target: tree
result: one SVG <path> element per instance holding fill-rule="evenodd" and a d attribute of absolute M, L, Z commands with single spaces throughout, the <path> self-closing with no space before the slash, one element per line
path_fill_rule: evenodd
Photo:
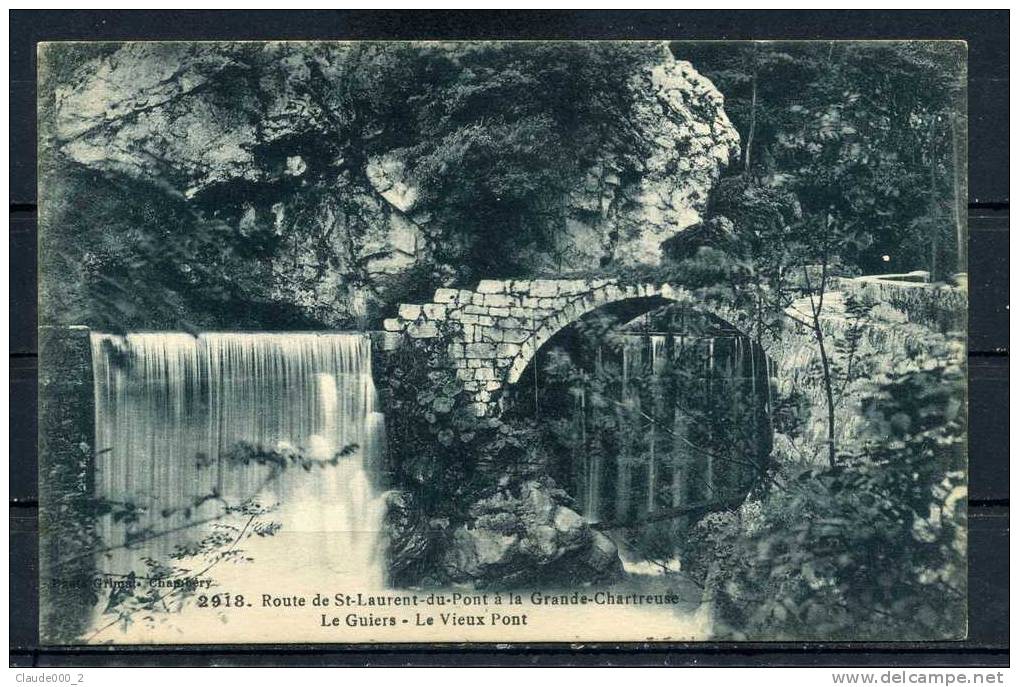
<path fill-rule="evenodd" d="M 931 360 L 924 365 L 894 370 L 875 381 L 864 410 L 867 422 L 843 461 L 836 469 L 785 465 L 785 489 L 736 514 L 719 514 L 701 522 L 699 542 L 712 541 L 712 551 L 692 551 L 685 567 L 711 588 L 720 635 L 738 638 L 907 639 L 958 638 L 965 627 L 966 582 L 965 465 L 965 415 L 961 401 L 964 376 L 959 365 Z"/>
<path fill-rule="evenodd" d="M 853 370 L 832 355 L 848 343 L 831 339 L 824 322 L 827 295 L 834 277 L 867 271 L 927 268 L 935 278 L 954 272 L 958 249 L 943 238 L 958 217 L 947 217 L 942 208 L 957 201 L 953 135 L 945 122 L 959 120 L 961 86 L 959 45 L 921 44 L 753 43 L 735 47 L 712 44 L 691 46 L 698 63 L 727 96 L 727 110 L 744 135 L 744 148 L 757 145 L 761 152 L 754 157 L 746 153 L 742 170 L 721 180 L 712 195 L 708 222 L 730 227 L 714 245 L 676 255 L 682 264 L 672 272 L 683 281 L 697 274 L 708 294 L 755 313 L 754 336 L 777 335 L 790 319 L 816 340 L 827 418 L 827 460 L 833 467 L 838 459 L 835 424 L 839 388 L 844 388 Z M 846 303 L 856 321 L 866 316 L 867 303 Z M 690 264 L 698 261 L 713 265 L 706 271 Z"/>
<path fill-rule="evenodd" d="M 839 228 L 857 233 L 858 240 L 842 258 L 853 268 L 868 272 L 928 269 L 934 278 L 943 278 L 960 268 L 958 172 L 962 164 L 958 154 L 959 127 L 965 123 L 963 45 L 956 43 L 767 43 L 759 42 L 737 47 L 715 44 L 679 44 L 673 48 L 694 62 L 726 96 L 726 110 L 752 150 L 739 173 L 756 184 L 794 193 L 806 214 L 833 213 Z"/>

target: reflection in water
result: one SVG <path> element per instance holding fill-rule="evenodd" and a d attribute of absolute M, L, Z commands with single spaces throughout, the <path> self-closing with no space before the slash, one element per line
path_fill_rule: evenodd
<path fill-rule="evenodd" d="M 145 574 L 145 558 L 166 561 L 177 546 L 200 540 L 225 522 L 220 516 L 226 504 L 239 504 L 251 499 L 263 505 L 279 504 L 268 517 L 282 525 L 277 537 L 254 537 L 243 549 L 254 560 L 248 565 L 223 565 L 210 575 L 220 581 L 237 573 L 223 567 L 238 568 L 253 579 L 265 574 L 315 576 L 348 575 L 363 585 L 381 586 L 383 573 L 380 538 L 383 510 L 377 480 L 383 425 L 371 372 L 370 340 L 362 334 L 276 334 L 212 333 L 196 337 L 181 333 L 143 333 L 124 336 L 92 334 L 96 412 L 96 497 L 118 505 L 116 512 L 135 504 L 138 513 L 126 519 L 106 515 L 99 524 L 103 542 L 113 550 L 97 556 L 97 570 L 110 575 Z M 293 466 L 272 480 L 267 465 L 232 463 L 226 456 L 240 442 L 274 451 L 297 452 L 315 461 L 327 461 L 348 445 L 360 447 L 334 465 L 306 470 Z"/>

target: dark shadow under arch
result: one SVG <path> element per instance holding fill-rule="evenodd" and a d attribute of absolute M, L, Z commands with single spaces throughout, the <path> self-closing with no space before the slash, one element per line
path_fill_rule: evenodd
<path fill-rule="evenodd" d="M 504 391 L 503 413 L 520 417 L 531 417 L 540 424 L 562 413 L 560 407 L 542 407 L 545 381 L 543 363 L 545 354 L 556 348 L 575 349 L 588 345 L 593 337 L 610 336 L 613 330 L 620 331 L 640 316 L 658 311 L 671 305 L 691 313 L 691 319 L 705 326 L 697 335 L 703 338 L 739 338 L 747 343 L 751 358 L 757 361 L 763 384 L 769 384 L 770 360 L 764 348 L 753 343 L 746 333 L 713 312 L 688 301 L 679 301 L 658 295 L 621 299 L 595 308 L 561 327 L 535 351 L 519 379 Z M 688 503 L 648 510 L 633 517 L 615 517 L 595 524 L 602 529 L 611 529 L 680 518 L 692 522 L 709 511 L 736 508 L 746 497 L 753 485 L 764 474 L 773 439 L 769 421 L 767 436 L 761 436 L 760 452 L 749 460 L 759 473 L 723 496 L 705 498 L 702 502 Z M 762 413 L 769 413 L 771 408 L 763 408 Z"/>

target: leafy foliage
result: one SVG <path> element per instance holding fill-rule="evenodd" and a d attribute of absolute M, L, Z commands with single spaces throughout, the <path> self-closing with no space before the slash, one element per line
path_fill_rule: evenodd
<path fill-rule="evenodd" d="M 139 622 L 150 628 L 168 620 L 169 614 L 180 612 L 195 595 L 197 587 L 189 582 L 209 575 L 215 567 L 223 563 L 249 563 L 253 560 L 240 548 L 249 538 L 272 536 L 280 530 L 280 523 L 264 519 L 276 506 L 264 506 L 252 498 L 228 508 L 221 517 L 239 516 L 237 523 L 223 519 L 212 523 L 207 533 L 196 541 L 189 541 L 176 545 L 166 561 L 148 557 L 141 559 L 147 570 L 142 575 L 133 570 L 123 575 L 108 573 L 103 577 L 117 579 L 118 584 L 112 588 L 101 611 L 101 617 L 110 619 L 91 632 L 88 639 L 100 636 L 111 627 L 118 626 L 125 632 L 132 625 Z"/>
<path fill-rule="evenodd" d="M 410 169 L 425 191 L 425 204 L 453 235 L 440 244 L 443 259 L 461 270 L 463 279 L 509 275 L 520 271 L 513 261 L 520 249 L 541 251 L 565 223 L 562 195 L 580 179 L 584 168 L 608 145 L 627 152 L 628 168 L 622 174 L 634 174 L 650 143 L 637 137 L 630 125 L 632 101 L 628 80 L 655 57 L 655 46 L 581 43 L 511 43 L 469 47 L 453 58 L 458 68 L 420 97 L 422 103 L 417 129 L 418 141 L 404 150 Z"/>
<path fill-rule="evenodd" d="M 700 546 L 709 541 L 709 549 L 689 550 L 685 566 L 712 590 L 720 634 L 737 638 L 793 639 L 819 636 L 832 639 L 958 637 L 964 628 L 966 603 L 964 442 L 966 417 L 961 404 L 963 375 L 957 364 L 932 361 L 918 369 L 891 371 L 876 383 L 864 409 L 868 423 L 836 468 L 818 468 L 784 460 L 783 488 L 739 511 L 707 517 L 700 525 Z"/>
<path fill-rule="evenodd" d="M 723 185 L 715 198 L 714 213 L 729 214 L 739 229 L 753 231 L 753 225 L 741 221 L 761 216 L 761 196 L 791 194 L 796 200 L 797 212 L 816 226 L 829 214 L 839 240 L 841 261 L 852 269 L 872 272 L 926 269 L 940 279 L 960 269 L 965 248 L 958 233 L 963 142 L 966 128 L 964 101 L 964 46 L 950 43 L 756 43 L 738 45 L 705 43 L 678 46 L 726 95 L 726 111 L 743 136 L 744 162 L 736 195 Z M 777 198 L 768 203 L 771 215 L 788 215 Z"/>
<path fill-rule="evenodd" d="M 460 521 L 471 504 L 491 490 L 500 479 L 514 481 L 547 474 L 547 458 L 536 439 L 538 430 L 532 420 L 507 417 L 477 417 L 462 384 L 448 367 L 436 364 L 446 354 L 422 340 L 408 342 L 386 360 L 386 369 L 380 377 L 387 414 L 387 456 L 394 486 L 411 492 L 417 502 L 428 505 L 430 515 Z"/>
<path fill-rule="evenodd" d="M 125 177 L 109 178 L 89 170 L 72 168 L 62 171 L 45 190 L 47 250 L 42 252 L 42 316 L 45 320 L 84 323 L 113 333 L 137 326 L 193 331 L 220 326 L 249 328 L 270 319 L 285 327 L 307 326 L 308 320 L 290 304 L 273 301 L 265 291 L 269 273 L 263 260 L 274 253 L 278 237 L 239 235 L 237 228 L 195 209 L 180 197 L 159 186 Z"/>

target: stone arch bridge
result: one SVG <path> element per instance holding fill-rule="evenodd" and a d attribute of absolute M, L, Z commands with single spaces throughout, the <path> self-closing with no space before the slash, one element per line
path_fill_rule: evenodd
<path fill-rule="evenodd" d="M 430 303 L 400 305 L 397 317 L 385 320 L 384 327 L 389 336 L 436 340 L 445 346 L 448 357 L 471 400 L 479 417 L 495 411 L 503 390 L 518 381 L 537 351 L 558 332 L 594 310 L 620 303 L 632 305 L 628 314 L 635 316 L 671 302 L 685 303 L 749 333 L 750 313 L 708 305 L 684 288 L 668 284 L 626 284 L 617 279 L 532 279 L 524 280 L 482 280 L 475 289 L 438 288 Z M 869 317 L 868 336 L 876 346 L 923 346 L 929 332 L 957 329 L 965 322 L 966 288 L 928 284 L 924 272 L 901 275 L 833 279 L 830 293 L 825 293 L 824 327 L 836 330 L 845 324 L 845 294 L 864 296 L 878 304 Z M 812 331 L 790 318 L 782 334 L 759 342 L 781 376 L 785 368 L 805 368 L 808 358 L 801 353 L 813 347 Z M 810 316 L 808 297 L 792 304 L 790 312 L 802 320 Z M 810 384 L 799 372 L 800 381 Z"/>
<path fill-rule="evenodd" d="M 441 339 L 445 344 L 449 359 L 457 369 L 457 375 L 470 395 L 477 415 L 488 415 L 495 409 L 503 390 L 518 381 L 537 351 L 558 332 L 587 314 L 609 305 L 627 303 L 634 305 L 631 313 L 635 315 L 671 302 L 696 304 L 696 299 L 689 291 L 669 284 L 625 284 L 613 279 L 535 279 L 531 280 L 482 280 L 474 290 L 439 288 L 429 303 L 400 305 L 398 317 L 384 321 L 386 332 L 402 334 L 415 339 Z M 739 328 L 745 318 L 737 312 L 722 311 L 698 304 L 699 308 Z"/>

